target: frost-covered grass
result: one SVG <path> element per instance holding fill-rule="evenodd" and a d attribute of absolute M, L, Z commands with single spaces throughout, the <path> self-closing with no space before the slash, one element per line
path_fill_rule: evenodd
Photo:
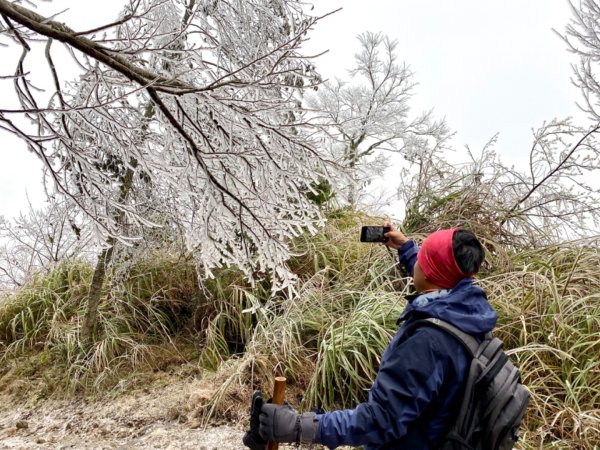
<path fill-rule="evenodd" d="M 382 247 L 356 243 L 359 218 L 349 225 L 346 220 L 329 225 L 318 237 L 298 244 L 306 253 L 295 262 L 305 280 L 297 296 L 256 312 L 254 326 L 244 354 L 228 361 L 223 367 L 224 387 L 215 398 L 216 402 L 223 401 L 225 393 L 236 385 L 260 387 L 266 392 L 274 374 L 285 374 L 291 383 L 289 401 L 306 410 L 315 406 L 327 409 L 352 406 L 365 399 L 383 349 L 396 329 L 395 321 L 404 305 L 405 281 L 397 279 L 392 260 Z M 520 369 L 524 381 L 531 391 L 532 397 L 523 432 L 522 448 L 571 448 L 594 449 L 600 440 L 600 255 L 597 241 L 584 246 L 563 246 L 508 253 L 488 238 L 485 244 L 494 251 L 488 255 L 488 263 L 478 279 L 499 313 L 499 325 L 495 333 L 504 340 L 506 349 Z M 214 407 L 206 411 L 213 414 L 219 409 Z"/>
<path fill-rule="evenodd" d="M 80 352 L 78 333 L 92 269 L 81 262 L 62 265 L 48 276 L 34 280 L 0 304 L 0 350 L 4 366 L 21 367 L 22 376 L 47 376 L 54 383 L 62 379 L 68 388 L 105 389 L 135 370 L 161 370 L 170 363 L 187 363 L 212 372 L 220 387 L 211 401 L 200 408 L 206 420 L 230 411 L 232 402 L 245 411 L 248 394 L 257 387 L 269 392 L 272 376 L 282 374 L 288 378 L 288 401 L 303 410 L 317 406 L 327 409 L 352 406 L 366 397 L 382 352 L 396 329 L 396 320 L 403 307 L 408 285 L 395 270 L 394 259 L 383 246 L 358 243 L 358 229 L 362 223 L 374 223 L 371 218 L 341 213 L 316 236 L 305 236 L 294 242 L 294 254 L 289 266 L 301 278 L 296 294 L 272 297 L 267 278 L 251 288 L 238 271 L 223 268 L 215 278 L 198 287 L 195 269 L 189 261 L 158 254 L 136 265 L 121 284 L 110 278 L 100 308 L 101 319 L 91 351 Z M 488 263 L 479 279 L 500 315 L 498 331 L 532 394 L 521 445 L 525 448 L 593 448 L 600 440 L 600 254 L 597 242 L 530 250 L 503 250 L 487 236 Z"/>
<path fill-rule="evenodd" d="M 126 282 L 117 284 L 109 279 L 104 297 L 99 307 L 99 320 L 93 344 L 88 348 L 83 346 L 80 339 L 80 330 L 93 268 L 83 262 L 66 262 L 55 269 L 48 276 L 36 277 L 20 289 L 0 301 L 0 355 L 6 369 L 12 365 L 28 367 L 28 373 L 42 376 L 49 367 L 63 375 L 47 382 L 74 390 L 100 389 L 109 386 L 123 374 L 135 369 L 152 368 L 160 361 L 179 357 L 180 352 L 174 342 L 187 317 L 198 294 L 194 268 L 187 264 L 181 264 L 173 271 L 173 259 L 165 257 L 150 263 L 140 263 L 132 269 Z"/>
<path fill-rule="evenodd" d="M 519 253 L 512 260 L 514 270 L 487 277 L 482 282 L 500 315 L 500 325 L 497 330 L 520 367 L 523 382 L 531 389 L 532 397 L 526 421 L 526 430 L 523 436 L 527 448 L 541 448 L 551 444 L 563 448 L 595 448 L 600 442 L 600 253 L 597 242 L 586 247 L 568 246 Z"/>

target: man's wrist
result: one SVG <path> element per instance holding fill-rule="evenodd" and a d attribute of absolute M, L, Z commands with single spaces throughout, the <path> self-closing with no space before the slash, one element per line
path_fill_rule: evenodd
<path fill-rule="evenodd" d="M 402 244 L 398 245 L 400 246 L 396 249 L 400 252 L 404 247 L 408 245 L 408 244 L 414 242 L 410 239 L 406 239 Z"/>
<path fill-rule="evenodd" d="M 316 440 L 319 421 L 316 413 L 312 412 L 308 412 L 300 415 L 300 434 L 299 438 L 300 442 L 312 443 Z"/>

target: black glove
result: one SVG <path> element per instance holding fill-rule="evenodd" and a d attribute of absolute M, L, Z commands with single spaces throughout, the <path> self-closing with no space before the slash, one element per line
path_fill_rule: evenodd
<path fill-rule="evenodd" d="M 262 406 L 260 417 L 260 426 L 259 431 L 262 438 L 268 441 L 275 442 L 287 442 L 298 443 L 303 442 L 310 443 L 315 442 L 318 426 L 318 421 L 314 412 L 299 414 L 290 406 L 286 404 L 282 405 L 271 404 L 267 403 Z"/>
<path fill-rule="evenodd" d="M 243 444 L 252 450 L 265 450 L 268 442 L 260 437 L 259 430 L 260 423 L 259 419 L 264 401 L 260 391 L 255 391 L 251 400 L 250 419 L 250 427 L 243 437 Z"/>

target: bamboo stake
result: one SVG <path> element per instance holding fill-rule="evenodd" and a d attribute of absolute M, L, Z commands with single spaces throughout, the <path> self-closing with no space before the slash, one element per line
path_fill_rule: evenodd
<path fill-rule="evenodd" d="M 272 404 L 283 404 L 285 395 L 286 377 L 276 377 L 275 379 L 272 400 Z M 278 442 L 269 442 L 266 450 L 278 450 Z"/>

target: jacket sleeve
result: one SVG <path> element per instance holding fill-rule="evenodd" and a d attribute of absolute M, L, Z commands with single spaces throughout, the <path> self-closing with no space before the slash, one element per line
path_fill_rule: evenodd
<path fill-rule="evenodd" d="M 386 352 L 386 357 L 380 368 L 370 392 L 368 401 L 351 410 L 339 410 L 319 416 L 319 427 L 316 440 L 332 449 L 342 445 L 356 446 L 365 444 L 380 445 L 402 438 L 407 432 L 407 428 L 419 417 L 441 390 L 447 373 L 451 365 L 450 356 L 439 349 L 442 347 L 438 333 L 433 332 L 427 327 L 423 327 L 397 345 L 399 334 L 395 336 Z"/>
<path fill-rule="evenodd" d="M 415 242 L 409 239 L 403 246 L 398 249 L 399 263 L 402 271 L 408 275 L 412 277 L 414 270 L 414 266 L 417 260 L 417 255 L 419 251 L 419 247 L 415 243 Z"/>

